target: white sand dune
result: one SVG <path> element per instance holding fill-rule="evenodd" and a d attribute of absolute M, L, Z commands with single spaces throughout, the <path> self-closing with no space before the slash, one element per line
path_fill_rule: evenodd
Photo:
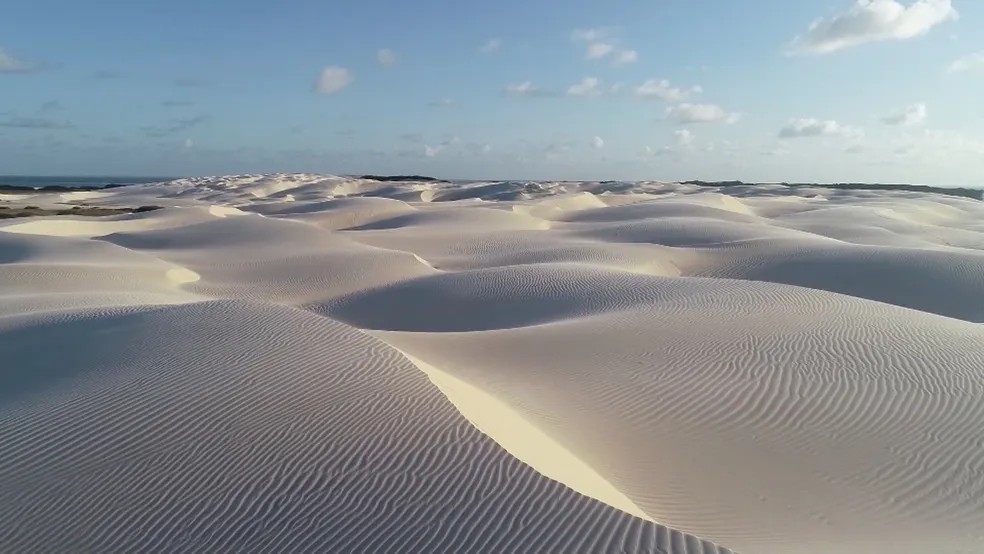
<path fill-rule="evenodd" d="M 124 216 L 13 219 L 0 224 L 0 552 L 205 552 L 730 553 L 981 553 L 984 549 L 984 341 L 984 202 L 909 192 L 746 186 L 719 189 L 672 183 L 392 183 L 305 173 L 196 178 L 91 193 L 84 201 L 105 206 L 160 205 L 168 209 Z"/>

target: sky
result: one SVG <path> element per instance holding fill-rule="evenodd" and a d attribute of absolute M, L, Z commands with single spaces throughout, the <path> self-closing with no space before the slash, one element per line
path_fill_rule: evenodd
<path fill-rule="evenodd" d="M 975 0 L 503 0 L 482 3 L 441 0 L 343 2 L 302 0 L 122 1 L 35 0 L 6 4 L 0 23 L 0 175 L 202 175 L 274 172 L 423 174 L 458 179 L 710 180 L 920 183 L 947 186 L 984 186 L 984 2 Z"/>

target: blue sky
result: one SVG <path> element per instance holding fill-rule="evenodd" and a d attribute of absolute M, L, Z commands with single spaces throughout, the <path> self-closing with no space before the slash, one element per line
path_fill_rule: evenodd
<path fill-rule="evenodd" d="M 984 3 L 976 0 L 698 0 L 453 2 L 449 0 L 351 2 L 187 1 L 153 2 L 37 0 L 6 6 L 0 24 L 0 174 L 188 175 L 283 171 L 413 173 L 459 178 L 595 179 L 711 179 L 910 182 L 984 186 Z"/>

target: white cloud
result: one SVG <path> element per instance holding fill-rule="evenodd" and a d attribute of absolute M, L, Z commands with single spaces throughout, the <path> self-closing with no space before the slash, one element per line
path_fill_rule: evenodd
<path fill-rule="evenodd" d="M 698 85 L 686 90 L 672 86 L 667 79 L 658 80 L 654 79 L 649 79 L 641 85 L 635 88 L 635 94 L 640 97 L 645 98 L 655 98 L 669 102 L 680 102 L 687 99 L 692 94 L 698 94 L 702 92 L 702 88 Z"/>
<path fill-rule="evenodd" d="M 397 56 L 392 50 L 388 49 L 381 49 L 377 51 L 377 60 L 380 64 L 385 65 L 391 65 L 397 62 Z"/>
<path fill-rule="evenodd" d="M 527 96 L 534 95 L 539 93 L 539 89 L 534 86 L 531 81 L 524 81 L 524 82 L 506 85 L 505 91 L 507 94 L 519 96 Z"/>
<path fill-rule="evenodd" d="M 603 149 L 605 146 L 605 142 L 601 137 L 597 136 L 595 136 L 592 140 L 592 146 L 597 149 Z"/>
<path fill-rule="evenodd" d="M 905 108 L 905 109 L 881 118 L 882 122 L 888 125 L 895 125 L 912 126 L 922 124 L 926 119 L 928 115 L 928 110 L 925 103 L 916 103 Z"/>
<path fill-rule="evenodd" d="M 11 54 L 2 48 L 0 48 L 0 73 L 23 73 L 32 71 L 37 68 L 37 64 L 26 60 L 20 59 Z"/>
<path fill-rule="evenodd" d="M 454 107 L 455 103 L 453 99 L 447 98 L 442 98 L 428 103 L 429 106 L 434 107 L 442 107 L 447 108 Z"/>
<path fill-rule="evenodd" d="M 350 85 L 354 80 L 354 78 L 349 70 L 345 68 L 334 66 L 330 66 L 323 69 L 316 82 L 315 87 L 316 92 L 323 94 L 331 94 L 340 91 Z"/>
<path fill-rule="evenodd" d="M 674 131 L 674 141 L 677 146 L 681 148 L 689 149 L 693 147 L 695 137 L 691 131 L 685 129 L 682 129 Z"/>
<path fill-rule="evenodd" d="M 424 153 L 426 157 L 434 157 L 441 152 L 445 147 L 440 145 L 438 146 L 434 146 L 424 145 Z"/>
<path fill-rule="evenodd" d="M 784 127 L 779 131 L 779 137 L 788 139 L 795 138 L 827 136 L 840 136 L 850 138 L 858 138 L 863 136 L 863 131 L 854 127 L 843 125 L 834 120 L 819 120 L 815 118 L 800 118 L 792 120 Z"/>
<path fill-rule="evenodd" d="M 194 144 L 193 140 L 189 138 L 186 138 L 184 142 L 184 147 L 185 149 L 189 149 L 193 148 Z"/>
<path fill-rule="evenodd" d="M 965 72 L 977 68 L 984 68 L 984 51 L 980 51 L 962 57 L 954 61 L 948 66 L 947 71 L 950 73 L 956 73 Z"/>
<path fill-rule="evenodd" d="M 941 23 L 958 18 L 958 14 L 952 5 L 951 0 L 916 0 L 907 6 L 897 0 L 855 0 L 854 5 L 845 12 L 830 18 L 820 18 L 813 22 L 805 35 L 797 36 L 788 47 L 788 54 L 825 54 L 871 42 L 909 39 L 925 34 L 932 28 Z"/>
<path fill-rule="evenodd" d="M 614 52 L 615 48 L 613 44 L 601 42 L 590 43 L 586 52 L 586 58 L 590 60 L 599 59 L 603 58 Z"/>
<path fill-rule="evenodd" d="M 730 124 L 737 122 L 740 117 L 739 113 L 730 113 L 719 106 L 712 104 L 697 104 L 684 103 L 669 107 L 666 111 L 667 115 L 679 123 L 687 124 L 698 123 L 715 123 L 722 122 Z"/>
<path fill-rule="evenodd" d="M 638 55 L 637 51 L 633 50 L 622 50 L 615 55 L 614 62 L 617 65 L 622 65 L 630 63 L 633 63 L 638 60 Z"/>
<path fill-rule="evenodd" d="M 488 54 L 497 52 L 501 49 L 503 42 L 501 38 L 491 38 L 480 48 L 480 52 Z"/>
<path fill-rule="evenodd" d="M 580 82 L 568 87 L 567 94 L 571 96 L 576 96 L 587 97 L 596 96 L 600 94 L 599 86 L 600 82 L 597 78 L 591 77 L 585 77 Z"/>
<path fill-rule="evenodd" d="M 864 145 L 857 143 L 846 146 L 844 149 L 844 152 L 850 154 L 859 154 L 864 152 Z"/>

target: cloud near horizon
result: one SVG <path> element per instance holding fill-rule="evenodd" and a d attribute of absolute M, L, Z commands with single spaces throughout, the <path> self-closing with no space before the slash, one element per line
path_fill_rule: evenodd
<path fill-rule="evenodd" d="M 569 87 L 566 93 L 570 96 L 587 97 L 592 97 L 600 95 L 602 93 L 599 89 L 600 82 L 597 78 L 591 77 L 585 77 L 579 82 Z"/>
<path fill-rule="evenodd" d="M 834 120 L 821 120 L 814 118 L 798 118 L 790 121 L 779 131 L 779 137 L 785 139 L 802 138 L 826 136 L 841 136 L 847 138 L 859 138 L 864 135 L 861 129 L 849 126 L 843 125 Z"/>
<path fill-rule="evenodd" d="M 984 69 L 984 50 L 961 57 L 955 60 L 948 66 L 947 71 L 949 73 L 959 73 L 969 71 L 973 69 Z"/>
<path fill-rule="evenodd" d="M 684 124 L 709 123 L 723 123 L 732 124 L 737 122 L 740 118 L 741 114 L 728 112 L 719 106 L 714 104 L 699 104 L 683 103 L 675 106 L 667 107 L 666 112 L 667 116 L 679 123 Z"/>
<path fill-rule="evenodd" d="M 692 95 L 699 94 L 703 92 L 702 86 L 696 85 L 687 90 L 672 86 L 668 80 L 649 79 L 639 86 L 634 89 L 635 95 L 642 98 L 654 98 L 668 102 L 681 102 L 687 99 Z"/>
<path fill-rule="evenodd" d="M 786 52 L 790 55 L 810 54 L 817 55 L 828 54 L 867 43 L 892 40 L 905 40 L 926 34 L 935 26 L 959 18 L 958 12 L 953 8 L 951 0 L 917 0 L 907 6 L 896 0 L 855 0 L 854 5 L 845 12 L 829 18 L 821 18 L 814 21 L 804 35 L 797 36 L 787 47 Z"/>
<path fill-rule="evenodd" d="M 923 124 L 928 116 L 928 109 L 925 103 L 920 102 L 909 106 L 902 110 L 881 118 L 882 122 L 887 125 L 900 126 L 913 126 Z"/>

